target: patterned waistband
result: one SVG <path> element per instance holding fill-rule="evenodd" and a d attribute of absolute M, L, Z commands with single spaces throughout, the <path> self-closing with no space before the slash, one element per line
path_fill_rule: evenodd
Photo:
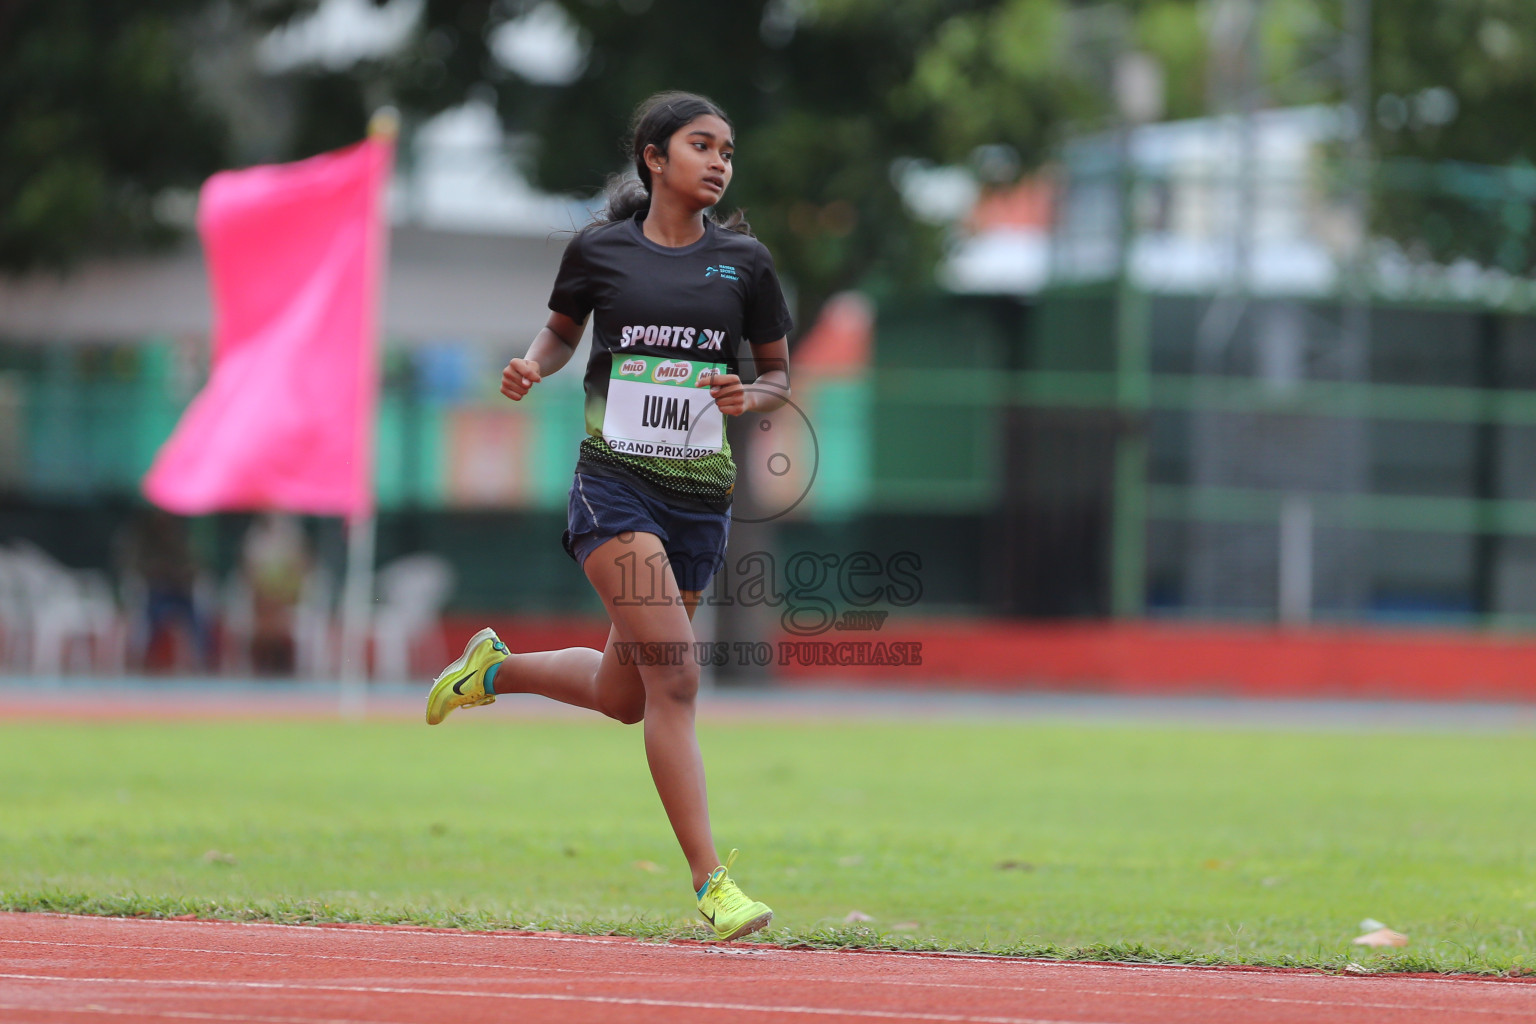
<path fill-rule="evenodd" d="M 678 460 L 632 455 L 616 452 L 599 437 L 587 436 L 581 442 L 579 459 L 583 462 L 625 471 L 669 495 L 715 504 L 729 503 L 736 481 L 736 465 L 728 454 L 721 452 L 698 459 Z"/>

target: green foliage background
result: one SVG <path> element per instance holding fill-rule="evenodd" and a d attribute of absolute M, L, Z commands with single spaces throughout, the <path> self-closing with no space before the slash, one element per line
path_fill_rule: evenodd
<path fill-rule="evenodd" d="M 312 14 L 319 0 L 0 0 L 0 269 L 67 264 L 88 252 L 165 239 L 175 220 L 154 202 L 167 189 L 190 189 L 217 166 L 299 157 L 356 140 L 370 110 L 389 102 L 403 107 L 410 127 L 473 96 L 494 102 L 508 128 L 539 140 L 527 171 L 545 189 L 590 194 L 625 163 L 619 148 L 628 116 L 641 98 L 663 87 L 702 90 L 722 103 L 738 123 L 741 171 L 731 192 L 799 289 L 801 321 L 832 291 L 855 285 L 880 293 L 928 286 L 943 236 L 904 209 L 890 174 L 899 159 L 966 162 L 980 145 L 1011 146 L 1019 175 L 1045 163 L 1064 132 L 1101 128 L 1114 120 L 1109 88 L 1116 55 L 1135 49 L 1157 56 L 1165 71 L 1167 117 L 1195 117 L 1233 102 L 1211 81 L 1212 21 L 1222 6 L 1202 0 L 1126 0 L 1093 4 L 1043 0 L 558 0 L 587 46 L 587 61 L 575 81 L 555 86 L 526 81 L 496 62 L 488 40 L 497 27 L 554 0 L 423 0 L 420 24 L 402 51 L 338 70 L 313 65 L 271 75 L 252 70 L 248 54 L 262 31 Z M 1372 46 L 1375 93 L 1412 98 L 1433 87 L 1450 89 L 1460 108 L 1451 123 L 1372 128 L 1378 154 L 1528 167 L 1532 140 L 1526 114 L 1536 96 L 1536 7 L 1523 0 L 1396 0 L 1375 4 Z M 1260 106 L 1342 99 L 1340 35 L 1344 0 L 1265 0 L 1261 9 Z M 1386 227 L 1412 240 L 1425 210 L 1398 202 Z M 1477 240 L 1446 238 L 1431 253 L 1445 258 Z"/>
<path fill-rule="evenodd" d="M 153 207 L 157 193 L 170 186 L 192 187 L 222 165 L 226 138 L 221 117 L 198 97 L 189 80 L 181 25 L 200 5 L 199 0 L 159 0 L 150 4 L 125 0 L 0 0 L 0 268 L 23 269 L 38 265 L 65 265 L 83 252 L 165 239 L 168 229 Z"/>

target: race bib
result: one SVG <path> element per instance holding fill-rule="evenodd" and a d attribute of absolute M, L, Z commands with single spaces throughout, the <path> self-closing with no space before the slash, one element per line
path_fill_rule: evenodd
<path fill-rule="evenodd" d="M 723 435 L 723 416 L 714 403 L 708 388 L 698 386 L 700 375 L 712 371 L 725 373 L 726 365 L 639 355 L 626 357 L 614 355 L 602 430 L 604 439 L 613 450 L 630 454 L 676 459 L 695 459 L 721 451 Z"/>

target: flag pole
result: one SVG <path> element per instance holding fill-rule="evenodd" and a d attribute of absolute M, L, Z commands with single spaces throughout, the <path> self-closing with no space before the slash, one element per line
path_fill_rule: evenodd
<path fill-rule="evenodd" d="M 366 714 L 366 658 L 374 575 L 376 519 L 372 510 L 346 523 L 347 551 L 342 613 L 342 634 L 340 658 L 340 713 L 343 718 L 358 719 Z"/>
<path fill-rule="evenodd" d="M 376 537 L 376 511 L 371 491 L 373 468 L 372 449 L 374 424 L 370 421 L 361 426 L 367 433 L 363 448 L 370 455 L 362 460 L 365 476 L 361 483 L 368 498 L 365 509 L 346 519 L 347 550 L 342 612 L 342 629 L 339 674 L 340 682 L 339 712 L 344 719 L 361 719 L 366 714 L 367 692 L 367 638 L 370 631 L 375 575 Z M 387 244 L 387 212 L 382 194 L 374 228 L 382 236 L 374 247 L 375 272 L 378 285 L 373 312 L 372 341 L 375 354 L 381 346 L 381 320 Z M 383 107 L 374 113 L 368 125 L 369 138 L 393 145 L 398 135 L 399 117 L 393 107 Z M 371 377 L 364 386 L 377 389 L 378 361 L 366 362 Z"/>

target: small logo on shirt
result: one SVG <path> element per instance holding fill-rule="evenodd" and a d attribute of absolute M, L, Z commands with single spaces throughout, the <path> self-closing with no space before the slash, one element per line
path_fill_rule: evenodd
<path fill-rule="evenodd" d="M 726 265 L 708 266 L 705 272 L 706 279 L 718 275 L 722 280 L 738 281 L 739 279 L 735 266 Z"/>
<path fill-rule="evenodd" d="M 640 359 L 630 359 L 622 363 L 619 371 L 621 375 L 634 376 L 643 376 L 647 368 L 646 360 Z"/>
<path fill-rule="evenodd" d="M 681 361 L 670 361 L 657 364 L 652 372 L 652 379 L 658 383 L 686 381 L 693 372 L 693 363 Z"/>

